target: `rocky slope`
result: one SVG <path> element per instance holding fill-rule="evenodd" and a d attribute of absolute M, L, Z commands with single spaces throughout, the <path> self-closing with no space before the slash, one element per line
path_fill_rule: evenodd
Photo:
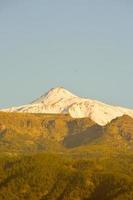
<path fill-rule="evenodd" d="M 91 133 L 89 134 L 92 135 L 95 131 L 96 130 L 91 131 L 92 127 L 96 124 L 93 121 L 88 118 L 76 119 L 71 118 L 71 116 L 66 114 L 44 114 L 22 113 L 12 113 L 0 112 L 0 152 L 7 151 L 11 151 L 9 152 L 15 151 L 19 152 L 20 151 L 29 152 L 33 152 L 45 150 L 63 150 L 64 147 L 63 142 L 66 137 L 67 141 L 67 137 L 79 134 L 84 133 L 85 131 L 90 129 Z M 69 146 L 68 142 L 66 142 L 66 146 Z M 89 137 L 89 135 L 86 135 L 86 137 Z"/>
<path fill-rule="evenodd" d="M 128 150 L 133 148 L 133 118 L 125 115 L 117 118 L 113 120 L 105 126 L 101 126 L 97 124 L 88 118 L 73 118 L 67 114 L 44 114 L 22 113 L 12 113 L 0 112 L 0 152 L 36 152 L 45 150 L 46 151 L 62 151 L 73 148 L 82 147 L 86 150 L 91 148 L 91 146 L 96 147 L 96 149 L 100 148 L 104 149 L 104 147 L 110 150 L 117 149 Z"/>

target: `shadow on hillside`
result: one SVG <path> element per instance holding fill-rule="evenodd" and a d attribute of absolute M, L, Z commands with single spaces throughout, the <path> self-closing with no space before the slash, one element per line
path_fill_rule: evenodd
<path fill-rule="evenodd" d="M 96 139 L 100 138 L 103 134 L 103 128 L 100 126 L 96 124 L 88 128 L 84 131 L 74 134 L 70 134 L 65 137 L 63 141 L 64 146 L 69 148 L 73 148 L 81 145 L 90 143 L 91 142 Z"/>

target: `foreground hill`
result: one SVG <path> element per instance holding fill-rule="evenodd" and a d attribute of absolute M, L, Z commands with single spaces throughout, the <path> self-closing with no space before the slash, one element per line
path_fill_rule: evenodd
<path fill-rule="evenodd" d="M 43 113 L 47 114 L 48 113 L 55 114 L 59 114 L 61 113 L 66 114 L 66 113 L 71 115 L 71 117 L 76 118 L 89 118 L 96 123 L 100 125 L 105 125 L 111 121 L 113 119 L 120 116 L 125 115 L 123 114 L 133 117 L 133 110 L 116 106 L 108 105 L 99 101 L 94 100 L 85 98 L 82 98 L 75 95 L 65 89 L 61 87 L 57 88 L 54 88 L 36 100 L 29 104 L 17 107 L 7 108 L 9 109 L 3 109 L 2 111 L 8 112 L 12 112 L 33 113 Z"/>
<path fill-rule="evenodd" d="M 47 154 L 42 154 L 22 156 L 10 156 L 0 155 L 0 200 L 26 200 L 24 199 L 32 200 L 99 200 L 133 200 L 133 178 L 132 174 L 133 170 L 133 154 L 114 154 L 108 157 L 104 154 L 102 157 L 96 156 L 85 158 L 80 159 L 80 155 L 76 158 L 67 155 Z"/>

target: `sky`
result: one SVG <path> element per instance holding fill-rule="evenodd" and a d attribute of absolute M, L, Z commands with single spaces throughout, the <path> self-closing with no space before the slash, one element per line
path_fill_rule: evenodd
<path fill-rule="evenodd" d="M 63 87 L 80 96 L 96 99 L 110 104 L 123 106 L 133 108 L 133 94 L 132 90 L 133 84 L 133 0 L 11 0 L 0 0 L 0 108 L 2 108 L 29 103 L 49 90 L 54 87 Z"/>

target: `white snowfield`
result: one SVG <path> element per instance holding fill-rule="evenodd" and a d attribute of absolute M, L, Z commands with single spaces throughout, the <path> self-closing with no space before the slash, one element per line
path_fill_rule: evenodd
<path fill-rule="evenodd" d="M 50 91 L 33 102 L 29 104 L 17 107 L 14 107 L 6 109 L 2 109 L 1 111 L 8 112 L 15 112 L 36 113 L 54 113 L 52 114 L 61 113 L 68 113 L 74 118 L 81 118 L 88 117 L 98 124 L 103 126 L 104 125 L 105 125 L 113 119 L 120 116 L 124 115 L 128 115 L 132 117 L 133 117 L 133 110 L 115 106 L 105 104 L 99 101 L 88 99 L 82 98 L 75 95 L 71 93 L 65 89 L 61 87 L 57 87 L 59 88 L 54 88 L 50 90 Z"/>

